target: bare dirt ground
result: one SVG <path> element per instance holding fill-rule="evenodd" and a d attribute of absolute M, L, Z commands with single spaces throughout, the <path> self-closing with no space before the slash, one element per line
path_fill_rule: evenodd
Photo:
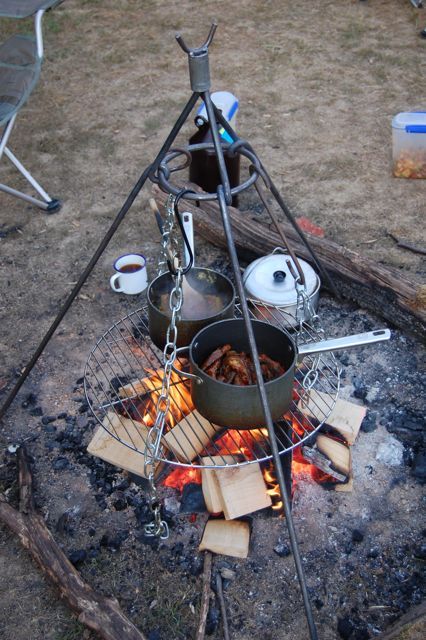
<path fill-rule="evenodd" d="M 175 30 L 181 30 L 187 42 L 197 46 L 206 36 L 212 17 L 220 24 L 211 51 L 212 90 L 230 90 L 239 98 L 238 131 L 253 144 L 292 211 L 323 227 L 328 238 L 405 272 L 413 281 L 422 282 L 425 272 L 421 256 L 397 248 L 387 232 L 395 232 L 408 242 L 425 246 L 425 181 L 394 179 L 391 174 L 391 118 L 400 111 L 425 109 L 424 63 L 426 42 L 418 36 L 426 21 L 426 11 L 415 11 L 408 0 L 321 0 L 305 3 L 242 0 L 234 4 L 218 1 L 197 2 L 68 0 L 44 19 L 46 57 L 39 85 L 19 117 L 10 146 L 49 192 L 63 201 L 61 213 L 51 216 L 0 193 L 1 355 L 0 389 L 4 395 L 28 360 L 144 168 L 153 160 L 190 93 L 186 58 L 174 41 Z M 136 526 L 134 514 L 95 500 L 86 466 L 74 463 L 60 473 L 51 466 L 59 454 L 38 417 L 20 404 L 32 392 L 45 415 L 74 414 L 88 444 L 93 427 L 76 409 L 75 396 L 82 397 L 81 378 L 89 351 L 106 328 L 144 301 L 113 294 L 108 286 L 114 258 L 130 250 L 146 254 L 153 269 L 159 246 L 158 231 L 147 206 L 148 186 L 134 204 L 0 428 L 3 446 L 36 435 L 32 445 L 39 502 L 52 531 L 68 553 Z M 337 529 L 346 521 L 347 531 L 371 521 L 371 539 L 380 536 L 401 582 L 418 579 L 403 572 L 407 557 L 404 541 L 414 545 L 421 533 L 420 488 L 404 468 L 379 467 L 373 481 L 365 464 L 360 461 L 362 493 L 342 499 L 308 482 L 298 500 L 295 517 L 308 559 L 316 560 L 326 544 L 336 585 L 320 596 L 316 608 L 322 638 L 337 638 L 337 610 L 349 612 L 354 591 L 376 587 L 387 567 L 372 567 L 372 582 L 343 556 L 346 542 Z M 172 562 L 158 570 L 158 552 L 138 542 L 132 534 L 116 549 L 105 544 L 79 568 L 94 588 L 116 595 L 135 623 L 152 639 L 193 638 L 199 605 L 200 577 L 179 564 L 179 547 Z M 238 564 L 240 589 L 230 586 L 234 638 L 300 638 L 301 603 L 291 557 L 278 566 L 271 545 L 280 536 L 280 522 L 269 520 L 271 532 L 265 541 L 263 517 L 254 523 L 255 560 Z M 70 640 L 87 637 L 6 529 L 0 528 L 0 627 L 6 640 Z M 406 608 L 379 598 L 365 606 L 375 607 L 349 637 L 360 639 L 377 635 Z M 401 363 L 407 343 L 417 368 L 422 347 L 400 334 L 398 346 Z M 57 526 L 60 515 L 78 505 L 73 535 Z M 388 436 L 381 426 L 359 450 L 359 457 Z M 2 182 L 24 187 L 5 161 L 2 167 Z M 213 260 L 218 253 L 198 242 L 198 259 Z M 268 590 L 284 582 L 292 587 L 279 592 L 280 608 Z M 399 513 L 401 530 L 388 531 L 393 509 Z M 16 28 L 3 20 L 0 30 L 3 39 Z M 183 143 L 195 129 L 190 121 L 179 140 Z M 308 577 L 314 592 L 322 581 L 320 575 Z M 194 525 L 193 558 L 201 522 Z M 179 525 L 167 549 L 180 541 Z M 383 496 L 390 494 L 390 506 L 383 506 Z M 220 638 L 220 628 L 213 629 L 211 638 Z M 5 453 L 1 470 L 11 462 Z M 254 574 L 259 586 L 249 589 Z M 363 315 L 352 328 L 361 328 Z M 401 391 L 392 386 L 393 399 Z M 2 476 L 2 490 L 10 486 Z"/>

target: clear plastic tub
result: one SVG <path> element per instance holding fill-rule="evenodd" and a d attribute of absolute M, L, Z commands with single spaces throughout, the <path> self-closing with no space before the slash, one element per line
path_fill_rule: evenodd
<path fill-rule="evenodd" d="M 393 118 L 392 123 L 393 155 L 393 176 L 403 178 L 421 178 L 426 179 L 426 112 L 403 112 L 398 114 Z"/>

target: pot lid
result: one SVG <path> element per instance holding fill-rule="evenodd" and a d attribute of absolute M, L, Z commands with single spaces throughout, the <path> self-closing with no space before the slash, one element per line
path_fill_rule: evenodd
<path fill-rule="evenodd" d="M 297 275 L 297 269 L 291 257 L 285 253 L 275 252 L 256 260 L 249 265 L 244 272 L 243 277 L 244 286 L 249 297 L 258 299 L 268 304 L 279 306 L 289 306 L 297 303 L 297 293 L 295 285 L 295 279 L 292 274 L 287 263 L 288 261 Z M 319 277 L 308 263 L 299 258 L 299 263 L 304 274 L 307 294 L 311 296 L 317 289 L 319 285 Z"/>

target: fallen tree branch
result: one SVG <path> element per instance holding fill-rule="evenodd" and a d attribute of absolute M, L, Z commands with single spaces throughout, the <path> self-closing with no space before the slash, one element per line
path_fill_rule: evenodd
<path fill-rule="evenodd" d="M 94 631 L 105 640 L 146 640 L 144 636 L 121 611 L 118 601 L 114 598 L 108 598 L 96 593 L 83 579 L 55 542 L 41 515 L 35 512 L 32 487 L 32 476 L 26 451 L 22 446 L 17 450 L 19 469 L 20 497 L 19 511 L 8 504 L 4 495 L 0 493 L 0 520 L 18 535 L 23 546 L 28 549 L 32 557 L 50 580 L 58 588 L 60 595 L 78 616 L 78 620 Z"/>
<path fill-rule="evenodd" d="M 203 640 L 205 636 L 206 621 L 209 609 L 209 604 L 211 592 L 210 584 L 212 569 L 212 553 L 206 550 L 204 557 L 203 586 L 202 597 L 200 611 L 200 617 L 195 638 L 195 640 Z"/>
<path fill-rule="evenodd" d="M 397 236 L 390 232 L 388 232 L 388 235 L 396 242 L 398 247 L 403 248 L 415 253 L 423 255 L 426 255 L 426 249 L 416 245 L 414 245 L 403 240 L 400 240 Z"/>
<path fill-rule="evenodd" d="M 411 331 L 426 339 L 426 286 L 408 280 L 397 269 L 385 266 L 327 239 L 309 236 L 309 241 L 318 258 L 330 274 L 340 294 L 346 298 L 354 301 L 361 307 L 371 310 L 402 329 Z M 243 212 L 233 207 L 228 207 L 236 247 L 240 258 L 247 260 L 270 253 L 276 246 L 281 246 L 282 242 L 277 232 L 262 220 L 248 212 Z M 223 229 L 219 207 L 215 201 L 202 201 L 199 208 L 191 201 L 185 201 L 185 209 L 193 214 L 194 228 L 203 238 L 220 247 L 226 248 L 226 241 Z M 286 222 L 279 222 L 297 255 L 311 263 L 311 257 L 292 226 Z M 154 184 L 153 189 L 154 196 L 159 205 L 164 205 L 167 196 Z M 198 186 L 187 183 L 188 188 L 199 190 Z"/>

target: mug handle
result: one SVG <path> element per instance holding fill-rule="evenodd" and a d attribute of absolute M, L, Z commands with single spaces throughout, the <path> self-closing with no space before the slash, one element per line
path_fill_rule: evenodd
<path fill-rule="evenodd" d="M 115 283 L 116 283 L 120 276 L 120 274 L 116 273 L 118 274 L 114 274 L 110 279 L 110 285 L 113 290 L 114 291 L 118 292 L 122 292 L 123 291 L 121 287 L 116 285 Z"/>
<path fill-rule="evenodd" d="M 201 384 L 203 383 L 203 379 L 196 375 L 191 373 L 183 372 L 175 367 L 173 364 L 171 367 L 174 372 L 180 377 L 185 379 L 193 379 L 197 384 Z M 187 351 L 189 350 L 189 346 L 186 346 L 176 349 L 176 354 L 182 353 L 183 351 Z"/>

